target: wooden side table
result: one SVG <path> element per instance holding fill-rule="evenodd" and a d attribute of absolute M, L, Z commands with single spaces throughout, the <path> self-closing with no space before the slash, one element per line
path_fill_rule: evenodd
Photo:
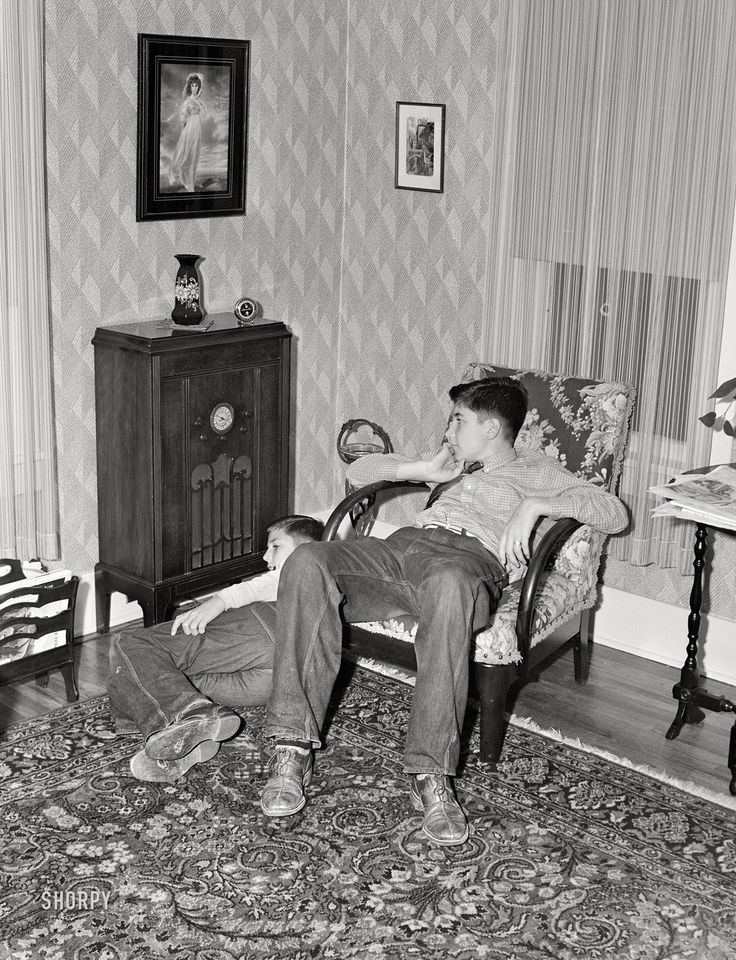
<path fill-rule="evenodd" d="M 700 687 L 697 660 L 699 632 L 701 618 L 700 614 L 703 592 L 703 574 L 709 529 L 723 529 L 714 525 L 695 521 L 693 576 L 693 583 L 690 596 L 690 611 L 688 619 L 688 639 L 685 662 L 681 670 L 680 681 L 673 686 L 673 696 L 678 702 L 676 715 L 665 736 L 669 739 L 676 739 L 684 724 L 699 723 L 706 717 L 701 708 L 718 712 L 736 712 L 736 704 L 723 696 L 712 695 L 705 689 Z M 731 794 L 736 796 L 736 720 L 731 730 L 727 765 L 731 774 L 729 789 Z M 708 473 L 711 467 L 687 472 L 698 473 Z"/>

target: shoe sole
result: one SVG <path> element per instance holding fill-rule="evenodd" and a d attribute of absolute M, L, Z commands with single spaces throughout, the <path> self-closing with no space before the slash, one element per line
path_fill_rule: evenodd
<path fill-rule="evenodd" d="M 303 793 L 300 803 L 296 806 L 287 810 L 275 811 L 267 809 L 263 802 L 263 796 L 260 800 L 261 810 L 268 816 L 274 818 L 282 818 L 294 815 L 303 809 L 306 804 L 306 797 Z M 311 784 L 313 772 L 313 765 L 305 774 L 302 783 L 302 789 L 304 790 Z"/>
<path fill-rule="evenodd" d="M 464 832 L 460 837 L 451 839 L 442 839 L 432 834 L 423 823 L 421 831 L 426 837 L 434 843 L 444 846 L 460 845 L 466 842 L 469 836 L 469 829 L 467 823 Z M 416 811 L 425 814 L 424 807 L 421 801 L 421 798 L 417 797 L 412 790 L 410 794 L 411 803 Z"/>
<path fill-rule="evenodd" d="M 220 746 L 219 742 L 209 740 L 198 744 L 190 754 L 173 761 L 159 761 L 164 763 L 181 764 L 181 769 L 173 776 L 163 768 L 160 772 L 167 775 L 156 776 L 156 769 L 145 770 L 139 767 L 149 762 L 152 767 L 157 762 L 151 758 L 142 750 L 132 757 L 129 765 L 132 774 L 136 779 L 146 782 L 152 782 L 169 783 L 174 782 L 183 776 L 196 764 L 205 762 L 215 756 L 219 750 Z M 140 757 L 140 764 L 135 761 Z"/>
<path fill-rule="evenodd" d="M 171 761 L 179 759 L 187 755 L 201 743 L 208 740 L 219 742 L 235 736 L 241 725 L 240 717 L 235 714 L 211 718 L 195 719 L 172 724 L 151 735 L 145 745 L 145 753 L 153 759 Z"/>

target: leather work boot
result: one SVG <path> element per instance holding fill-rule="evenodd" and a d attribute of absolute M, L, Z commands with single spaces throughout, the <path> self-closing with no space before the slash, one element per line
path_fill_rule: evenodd
<path fill-rule="evenodd" d="M 150 735 L 145 743 L 145 753 L 154 760 L 175 760 L 186 756 L 199 744 L 208 740 L 219 742 L 234 737 L 242 724 L 239 716 L 225 707 L 213 704 L 209 706 L 199 704 L 185 712 L 174 722 Z"/>
<path fill-rule="evenodd" d="M 180 778 L 194 765 L 210 759 L 219 751 L 220 744 L 212 740 L 207 740 L 197 745 L 190 753 L 181 758 L 173 760 L 156 760 L 147 755 L 143 748 L 131 758 L 130 765 L 131 772 L 135 778 L 144 781 L 170 783 Z"/>
<path fill-rule="evenodd" d="M 269 762 L 270 777 L 263 789 L 261 796 L 261 808 L 268 816 L 277 817 L 291 816 L 301 810 L 307 801 L 303 790 L 311 782 L 313 770 L 313 752 L 276 744 L 275 751 Z"/>
<path fill-rule="evenodd" d="M 465 815 L 457 799 L 449 776 L 432 774 L 428 775 L 412 775 L 410 798 L 415 809 L 424 813 L 422 831 L 431 840 L 440 845 L 460 845 L 468 839 L 468 827 Z"/>

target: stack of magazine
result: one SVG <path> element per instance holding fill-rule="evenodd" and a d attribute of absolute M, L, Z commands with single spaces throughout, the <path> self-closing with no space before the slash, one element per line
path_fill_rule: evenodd
<path fill-rule="evenodd" d="M 736 469 L 729 466 L 718 466 L 706 474 L 681 474 L 667 484 L 649 487 L 649 491 L 659 496 L 667 498 L 667 502 L 656 507 L 653 511 L 653 516 L 672 516 L 730 530 L 736 530 Z"/>

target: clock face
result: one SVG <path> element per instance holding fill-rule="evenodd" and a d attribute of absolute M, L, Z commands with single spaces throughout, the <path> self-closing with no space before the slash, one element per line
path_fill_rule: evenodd
<path fill-rule="evenodd" d="M 245 297 L 241 297 L 235 305 L 234 312 L 239 321 L 248 322 L 252 321 L 257 316 L 257 304 L 251 298 Z"/>
<path fill-rule="evenodd" d="M 234 409 L 231 404 L 225 402 L 217 404 L 213 409 L 210 415 L 210 423 L 214 431 L 219 434 L 225 434 L 232 428 L 234 421 Z"/>

